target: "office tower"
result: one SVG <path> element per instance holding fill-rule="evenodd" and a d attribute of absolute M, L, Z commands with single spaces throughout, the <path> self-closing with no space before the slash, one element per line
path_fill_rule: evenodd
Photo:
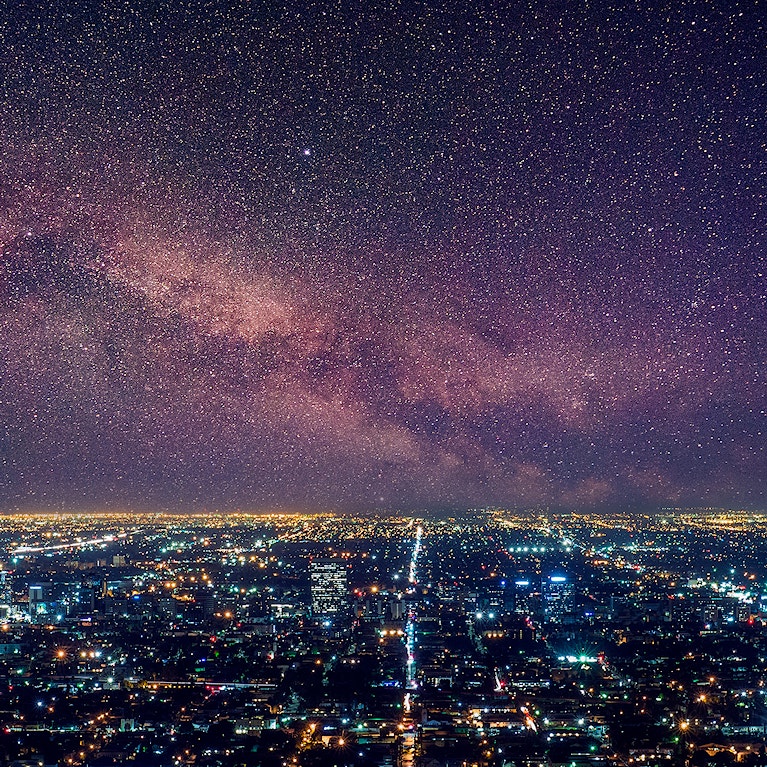
<path fill-rule="evenodd" d="M 47 613 L 47 605 L 45 599 L 44 586 L 34 584 L 29 586 L 29 611 L 30 621 L 35 622 L 41 616 Z"/>
<path fill-rule="evenodd" d="M 12 575 L 8 572 L 0 569 L 0 618 L 4 619 L 9 616 L 13 602 Z"/>
<path fill-rule="evenodd" d="M 0 604 L 10 606 L 13 601 L 12 576 L 10 572 L 4 570 L 0 570 Z"/>
<path fill-rule="evenodd" d="M 543 583 L 543 590 L 544 612 L 546 619 L 555 622 L 560 622 L 565 615 L 573 611 L 573 586 L 568 577 L 562 574 L 548 576 Z"/>
<path fill-rule="evenodd" d="M 312 612 L 315 618 L 321 618 L 330 619 L 347 617 L 349 610 L 349 604 L 347 566 L 343 560 L 327 558 L 318 558 L 310 560 L 310 577 L 312 608 Z"/>
<path fill-rule="evenodd" d="M 519 577 L 513 581 L 512 595 L 514 611 L 525 615 L 530 615 L 534 613 L 539 600 L 534 598 L 536 593 L 536 588 L 530 577 Z"/>

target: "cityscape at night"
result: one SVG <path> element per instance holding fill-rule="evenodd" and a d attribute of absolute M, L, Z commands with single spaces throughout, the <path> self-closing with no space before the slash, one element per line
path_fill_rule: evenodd
<path fill-rule="evenodd" d="M 758 0 L 441 0 L 49 0 L 17 0 L 0 8 L 0 767 L 766 767 L 767 747 L 767 4 Z"/>
<path fill-rule="evenodd" d="M 462 518 L 428 519 L 397 515 L 203 514 L 16 515 L 3 517 L 2 547 L 8 554 L 0 572 L 0 688 L 3 702 L 0 756 L 4 763 L 76 765 L 459 765 L 539 767 L 543 765 L 763 765 L 767 729 L 767 516 L 742 511 L 665 509 L 653 516 L 476 510 Z"/>

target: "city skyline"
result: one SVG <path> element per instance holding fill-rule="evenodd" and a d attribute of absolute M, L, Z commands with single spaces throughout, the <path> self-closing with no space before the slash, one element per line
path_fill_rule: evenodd
<path fill-rule="evenodd" d="M 53 3 L 44 8 L 22 5 L 3 12 L 0 96 L 0 302 L 0 509 L 298 509 L 439 511 L 486 507 L 633 510 L 666 506 L 764 509 L 767 472 L 765 193 L 765 18 L 759 4 L 683 2 L 660 7 L 589 8 L 528 4 L 300 5 L 296 8 L 242 3 Z"/>
<path fill-rule="evenodd" d="M 767 763 L 767 574 L 765 513 L 668 510 L 662 515 L 485 511 L 463 519 L 421 519 L 412 515 L 342 514 L 0 514 L 0 677 L 5 705 L 0 714 L 0 756 L 11 766 L 22 759 L 34 767 L 112 767 L 132 763 L 158 767 L 457 767 L 593 767 L 640 763 L 654 767 L 758 767 Z"/>

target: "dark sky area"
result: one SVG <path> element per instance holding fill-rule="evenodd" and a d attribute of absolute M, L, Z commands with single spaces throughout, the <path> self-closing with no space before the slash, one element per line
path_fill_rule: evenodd
<path fill-rule="evenodd" d="M 764 508 L 767 485 L 767 262 L 767 71 L 765 5 L 759 2 L 327 2 L 86 2 L 10 3 L 0 18 L 0 501 L 2 509 L 174 508 L 455 509 L 488 505 L 623 509 L 675 504 Z"/>

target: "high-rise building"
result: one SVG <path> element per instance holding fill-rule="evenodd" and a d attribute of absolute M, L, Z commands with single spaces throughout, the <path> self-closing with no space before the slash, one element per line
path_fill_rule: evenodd
<path fill-rule="evenodd" d="M 315 618 L 346 618 L 349 612 L 349 601 L 347 567 L 346 562 L 340 559 L 324 558 L 318 558 L 310 560 L 310 578 L 312 605 L 312 613 Z"/>
<path fill-rule="evenodd" d="M 544 611 L 546 619 L 556 622 L 560 622 L 564 616 L 573 611 L 573 598 L 574 594 L 573 585 L 565 574 L 556 574 L 548 577 L 543 583 Z"/>
<path fill-rule="evenodd" d="M 515 612 L 526 615 L 530 615 L 535 612 L 536 603 L 539 601 L 534 598 L 536 591 L 536 585 L 530 577 L 521 575 L 513 580 L 512 589 L 513 608 Z"/>
<path fill-rule="evenodd" d="M 47 614 L 47 606 L 45 598 L 45 587 L 41 584 L 33 584 L 29 586 L 28 596 L 29 594 L 29 611 L 30 621 L 35 622 L 40 616 Z"/>
<path fill-rule="evenodd" d="M 10 613 L 13 602 L 13 598 L 12 577 L 10 573 L 4 570 L 0 570 L 0 618 L 6 618 Z"/>

